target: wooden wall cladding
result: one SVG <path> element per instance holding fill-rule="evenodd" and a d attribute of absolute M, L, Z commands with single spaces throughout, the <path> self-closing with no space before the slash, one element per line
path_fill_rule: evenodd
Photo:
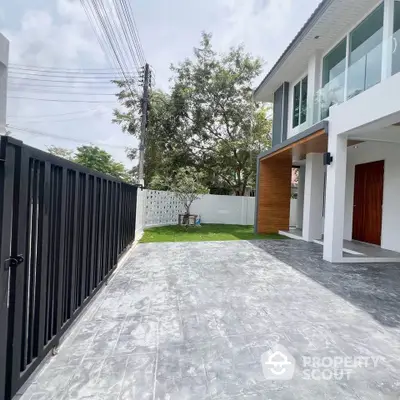
<path fill-rule="evenodd" d="M 258 200 L 257 233 L 277 233 L 281 230 L 289 230 L 290 209 L 291 189 L 292 163 L 292 151 L 289 149 L 283 153 L 260 161 L 259 172 Z"/>

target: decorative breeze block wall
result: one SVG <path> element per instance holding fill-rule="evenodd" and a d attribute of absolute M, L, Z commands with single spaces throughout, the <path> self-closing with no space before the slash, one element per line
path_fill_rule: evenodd
<path fill-rule="evenodd" d="M 178 214 L 184 213 L 184 209 L 183 205 L 172 192 L 151 190 L 146 190 L 145 227 L 165 225 L 173 225 L 178 223 Z"/>

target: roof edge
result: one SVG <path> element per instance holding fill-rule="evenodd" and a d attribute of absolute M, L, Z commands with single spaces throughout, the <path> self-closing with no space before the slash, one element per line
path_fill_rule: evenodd
<path fill-rule="evenodd" d="M 266 76 L 255 90 L 253 95 L 256 96 L 261 89 L 287 59 L 291 53 L 305 37 L 314 25 L 324 13 L 329 6 L 335 1 L 333 0 L 322 0 L 322 1 L 292 41 L 272 68 Z"/>

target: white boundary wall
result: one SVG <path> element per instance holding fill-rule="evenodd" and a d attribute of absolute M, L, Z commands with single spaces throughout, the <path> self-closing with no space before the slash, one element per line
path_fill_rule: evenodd
<path fill-rule="evenodd" d="M 238 225 L 254 225 L 255 202 L 255 198 L 253 197 L 226 196 L 220 195 L 211 195 L 207 194 L 202 196 L 192 204 L 191 211 L 192 214 L 200 215 L 202 223 L 235 224 Z"/>
<path fill-rule="evenodd" d="M 255 205 L 255 197 L 249 197 L 211 195 L 207 194 L 205 195 L 200 195 L 198 200 L 195 200 L 191 208 L 191 213 L 201 216 L 201 223 L 226 224 L 249 225 L 254 225 Z M 172 192 L 164 191 L 144 190 L 138 189 L 136 224 L 136 237 L 140 238 L 145 227 L 151 227 L 169 225 L 174 225 L 178 223 L 178 214 L 184 213 L 184 208 Z M 296 213 L 297 211 L 296 200 L 291 199 L 291 214 L 290 221 L 292 226 L 296 224 Z"/>

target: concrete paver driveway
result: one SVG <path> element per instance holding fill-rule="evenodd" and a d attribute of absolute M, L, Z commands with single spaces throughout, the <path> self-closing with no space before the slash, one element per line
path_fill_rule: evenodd
<path fill-rule="evenodd" d="M 321 246 L 288 240 L 277 241 L 141 244 L 132 253 L 128 261 L 119 269 L 111 282 L 94 300 L 61 347 L 58 355 L 50 360 L 20 398 L 24 399 L 161 399 L 165 400 L 212 399 L 396 399 L 400 399 L 400 265 L 332 265 L 321 260 Z M 281 353 L 268 352 L 280 345 Z M 268 364 L 267 361 L 281 361 L 285 364 Z"/>

